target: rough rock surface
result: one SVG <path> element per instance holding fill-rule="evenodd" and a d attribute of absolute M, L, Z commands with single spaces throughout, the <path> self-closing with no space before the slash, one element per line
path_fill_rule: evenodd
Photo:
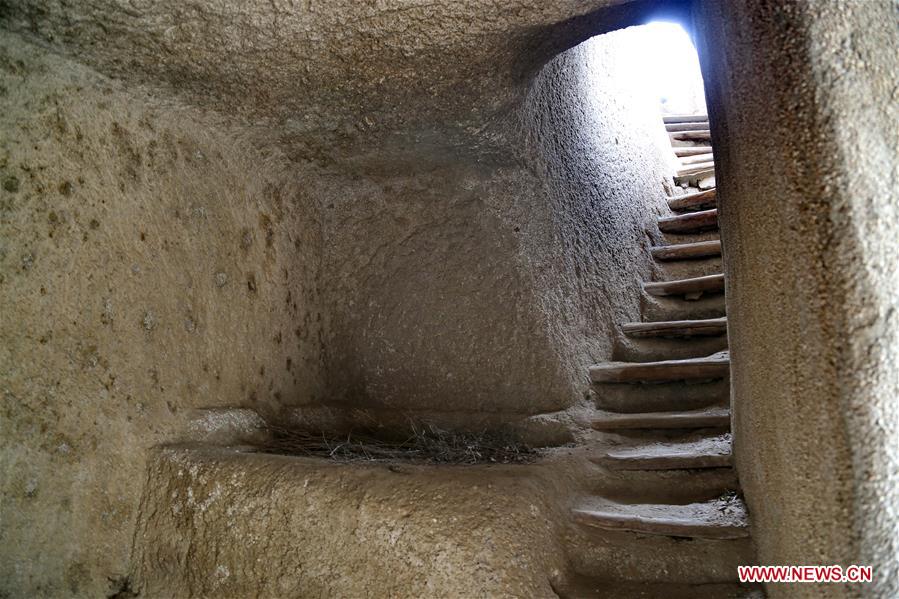
<path fill-rule="evenodd" d="M 518 119 L 522 146 L 502 163 L 483 161 L 477 152 L 428 166 L 400 163 L 384 167 L 384 157 L 354 159 L 355 177 L 348 183 L 331 176 L 317 183 L 316 195 L 328 199 L 323 209 L 325 245 L 322 289 L 333 314 L 326 350 L 331 358 L 329 392 L 350 405 L 419 411 L 498 412 L 526 415 L 568 408 L 587 392 L 583 366 L 610 355 L 616 323 L 638 318 L 639 280 L 650 276 L 647 229 L 664 206 L 665 143 L 655 107 L 639 94 L 614 53 L 631 51 L 626 35 L 613 33 L 583 44 L 550 62 L 534 77 Z"/>
<path fill-rule="evenodd" d="M 136 576 L 130 583 L 150 596 L 370 597 L 375 596 L 486 597 L 552 597 L 553 579 L 560 580 L 564 567 L 557 486 L 564 478 L 558 468 L 534 466 L 442 466 L 336 464 L 316 459 L 238 453 L 233 450 L 172 448 L 154 452 L 136 540 Z"/>
<path fill-rule="evenodd" d="M 797 2 L 781 5 L 741 2 L 702 2 L 699 19 L 710 113 L 720 185 L 718 191 L 725 266 L 728 277 L 728 313 L 737 465 L 750 509 L 761 564 L 865 564 L 874 566 L 873 585 L 769 585 L 769 594 L 779 597 L 899 596 L 899 415 L 896 398 L 899 394 L 899 157 L 896 49 L 899 40 L 895 2 Z M 754 179 L 764 173 L 766 193 L 761 193 Z"/>
<path fill-rule="evenodd" d="M 436 3 L 426 0 L 319 1 L 315 0 L 185 1 L 104 0 L 73 4 L 58 0 L 29 0 L 1 3 L 0 17 L 8 29 L 26 33 L 110 75 L 159 86 L 188 100 L 227 114 L 237 113 L 257 123 L 267 121 L 298 157 L 329 159 L 336 148 L 354 153 L 359 143 L 377 148 L 393 137 L 398 151 L 413 139 L 447 145 L 472 143 L 466 129 L 479 130 L 502 123 L 510 105 L 519 102 L 530 75 L 556 53 L 629 18 L 630 7 L 621 0 L 514 2 L 470 0 Z M 600 8 L 626 4 L 611 13 L 597 13 Z M 502 125 L 494 135 L 505 138 Z"/>
<path fill-rule="evenodd" d="M 99 596 L 124 575 L 149 446 L 172 439 L 189 407 L 247 405 L 269 413 L 288 399 L 307 402 L 322 392 L 321 309 L 316 285 L 320 222 L 314 203 L 299 201 L 303 191 L 282 158 L 254 151 L 247 136 L 192 108 L 162 103 L 137 90 L 131 91 L 5 34 L 0 37 L 0 319 L 0 468 L 3 472 L 1 590 L 14 596 Z"/>

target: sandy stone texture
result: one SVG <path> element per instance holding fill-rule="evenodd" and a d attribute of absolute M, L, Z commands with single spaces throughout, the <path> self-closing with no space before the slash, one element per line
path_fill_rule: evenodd
<path fill-rule="evenodd" d="M 894 2 L 865 2 L 794 2 L 787 5 L 703 2 L 697 16 L 706 24 L 700 31 L 719 181 L 718 197 L 727 278 L 736 461 L 751 513 L 761 564 L 861 564 L 874 566 L 873 585 L 768 585 L 771 597 L 891 597 L 899 594 L 899 410 L 899 168 L 896 49 L 899 39 Z"/>
<path fill-rule="evenodd" d="M 2 587 L 16 596 L 102 596 L 111 582 L 125 575 L 148 448 L 173 436 L 190 407 L 247 404 L 265 413 L 287 400 L 307 403 L 322 392 L 321 305 L 315 282 L 321 220 L 281 158 L 256 152 L 245 137 L 195 109 L 158 102 L 138 89 L 130 91 L 6 34 L 0 37 L 0 285 L 0 438 L 2 442 Z"/>

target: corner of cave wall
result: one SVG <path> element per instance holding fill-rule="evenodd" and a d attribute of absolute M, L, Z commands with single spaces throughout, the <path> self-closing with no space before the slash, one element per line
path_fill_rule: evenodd
<path fill-rule="evenodd" d="M 315 206 L 275 152 L 259 153 L 247 135 L 230 130 L 198 111 L 157 101 L 137 88 L 129 91 L 87 69 L 49 54 L 12 33 L 0 34 L 0 286 L 0 371 L 2 399 L 3 543 L 0 573 L 5 591 L 31 596 L 106 596 L 125 573 L 148 447 L 173 440 L 195 408 L 242 406 L 275 413 L 284 402 L 309 403 L 322 396 L 321 307 L 317 286 L 319 219 Z"/>

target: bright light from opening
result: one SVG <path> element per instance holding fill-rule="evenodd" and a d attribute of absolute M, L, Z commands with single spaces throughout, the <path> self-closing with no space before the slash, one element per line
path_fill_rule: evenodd
<path fill-rule="evenodd" d="M 634 43 L 629 58 L 629 70 L 647 92 L 658 98 L 664 114 L 705 114 L 706 110 L 701 76 L 697 52 L 685 30 L 679 24 L 666 22 L 653 22 L 646 25 L 633 28 Z"/>

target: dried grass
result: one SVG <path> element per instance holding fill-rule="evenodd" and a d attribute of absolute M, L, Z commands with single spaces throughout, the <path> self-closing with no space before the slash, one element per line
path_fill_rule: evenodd
<path fill-rule="evenodd" d="M 504 434 L 482 432 L 477 434 L 446 431 L 432 425 L 412 426 L 406 438 L 400 441 L 387 440 L 360 433 L 352 433 L 339 437 L 322 433 L 293 430 L 270 425 L 271 441 L 260 446 L 260 451 L 267 453 L 321 457 L 343 462 L 363 461 L 378 462 L 391 462 L 400 461 L 439 464 L 478 464 L 482 463 L 511 464 L 529 463 L 536 459 L 537 453 L 533 448 L 517 442 Z"/>

